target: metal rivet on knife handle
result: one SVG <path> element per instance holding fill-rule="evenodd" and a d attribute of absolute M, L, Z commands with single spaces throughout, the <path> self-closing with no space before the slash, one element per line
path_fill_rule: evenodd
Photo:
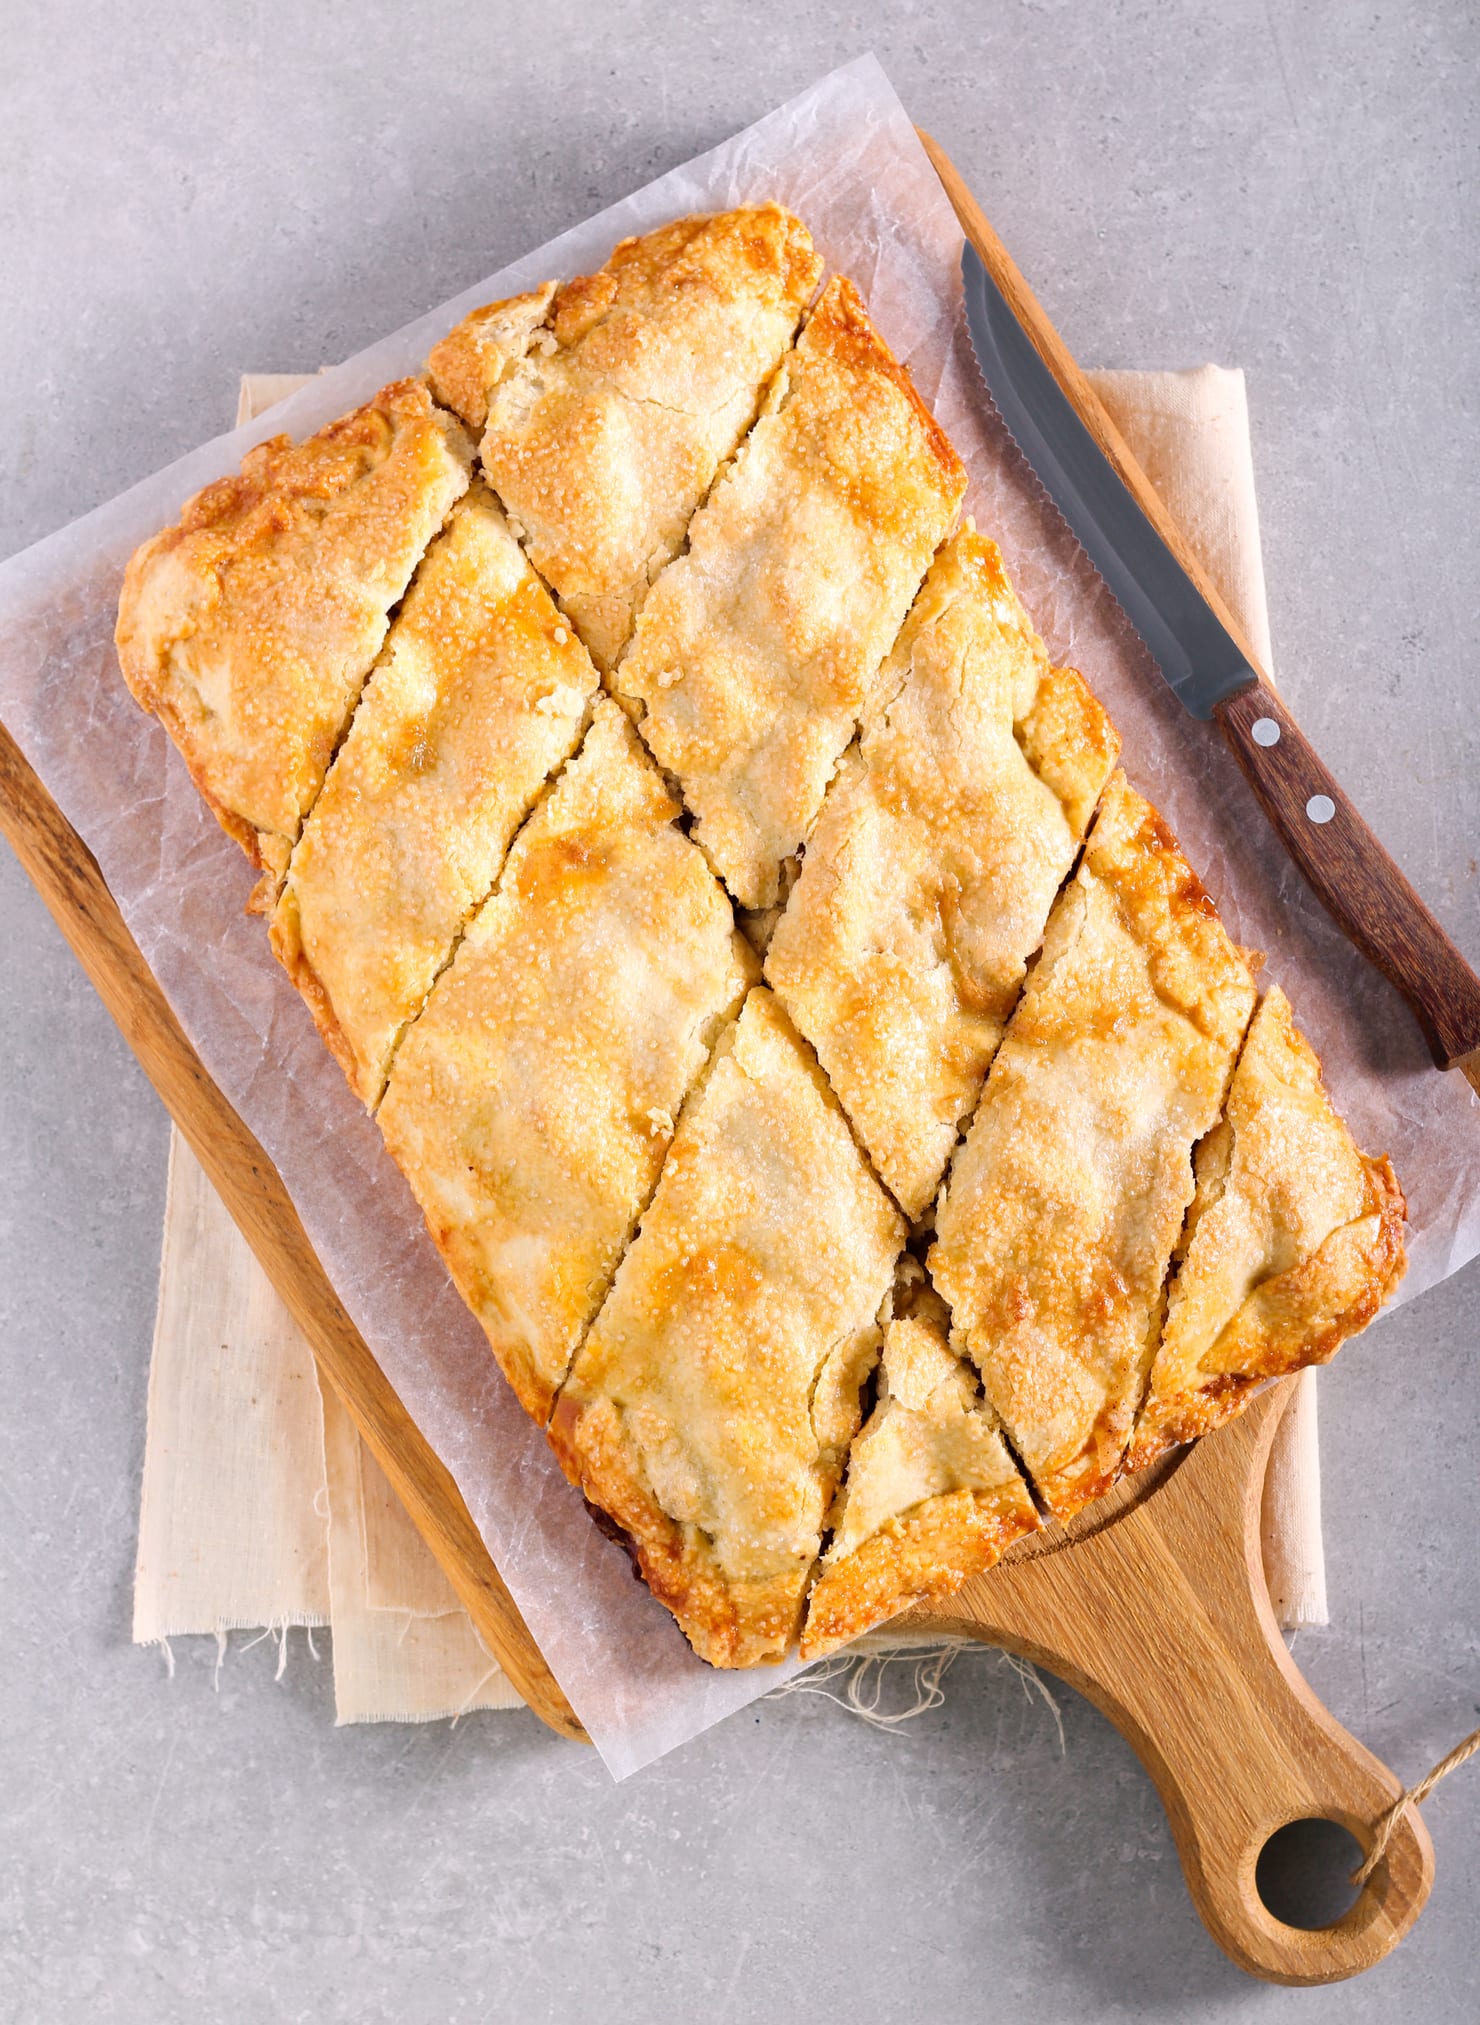
<path fill-rule="evenodd" d="M 1408 1001 L 1440 1067 L 1456 1067 L 1480 1090 L 1480 981 L 1329 773 L 1284 706 L 1267 686 L 1257 681 L 1215 705 L 1216 718 L 1255 795 L 1309 886 L 1350 940 Z M 1279 725 L 1280 737 L 1272 746 L 1257 739 L 1256 726 L 1267 718 Z"/>

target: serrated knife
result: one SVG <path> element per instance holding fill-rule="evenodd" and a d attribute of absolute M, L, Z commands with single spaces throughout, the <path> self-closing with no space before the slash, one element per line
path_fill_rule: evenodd
<path fill-rule="evenodd" d="M 1215 721 L 1273 827 L 1306 881 L 1347 937 L 1408 1001 L 1440 1068 L 1458 1067 L 1480 1092 L 1480 980 L 1349 801 L 1193 573 L 1197 570 L 1162 511 L 1159 527 L 1109 459 L 970 238 L 961 258 L 968 325 L 982 380 L 1010 434 L 1146 645 L 1172 691 L 1196 718 Z M 1003 253 L 1002 272 L 1032 311 L 1037 310 Z M 1149 508 L 1160 508 L 1146 480 L 1134 470 Z"/>

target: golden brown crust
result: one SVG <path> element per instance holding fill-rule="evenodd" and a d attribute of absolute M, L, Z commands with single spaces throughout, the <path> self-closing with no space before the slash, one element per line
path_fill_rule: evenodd
<path fill-rule="evenodd" d="M 764 386 L 785 351 L 820 273 L 820 262 L 800 221 L 775 204 L 686 219 L 620 245 L 600 273 L 565 284 L 554 298 L 549 339 L 540 339 L 493 392 L 481 448 L 482 462 L 531 555 L 601 667 L 610 668 L 630 635 L 633 618 L 654 576 L 680 548 L 689 519 L 753 419 Z"/>
<path fill-rule="evenodd" d="M 1193 1191 L 1192 1148 L 1217 1120 L 1255 993 L 1246 965 L 1158 815 L 1116 774 L 1105 794 L 1078 873 L 1053 910 L 1040 957 L 993 1064 L 977 1116 L 957 1157 L 939 1208 L 930 1270 L 953 1310 L 954 1324 L 1045 1503 L 1062 1517 L 1105 1491 L 1119 1471 L 1156 1347 L 1167 1271 Z"/>
<path fill-rule="evenodd" d="M 527 351 L 547 316 L 557 287 L 552 281 L 534 291 L 475 309 L 429 353 L 426 365 L 434 397 L 455 413 L 476 439 L 486 425 L 490 397 Z"/>
<path fill-rule="evenodd" d="M 1082 838 L 1120 753 L 1120 739 L 1110 719 L 1075 669 L 1049 667 L 1041 677 L 1032 705 L 1014 727 L 1027 765 L 1059 800 L 1071 831 Z"/>
<path fill-rule="evenodd" d="M 1265 997 L 1249 1029 L 1222 1120 L 1197 1151 L 1197 1192 L 1189 1214 L 1183 1262 L 1171 1289 L 1166 1323 L 1126 1467 L 1143 1468 L 1173 1445 L 1197 1438 L 1236 1413 L 1262 1381 L 1328 1359 L 1373 1318 L 1404 1270 L 1404 1201 L 1389 1162 L 1361 1155 L 1325 1093 L 1318 1058 L 1293 1023 L 1287 999 L 1274 987 Z"/>
<path fill-rule="evenodd" d="M 569 349 L 609 322 L 613 309 L 666 310 L 669 296 L 680 293 L 699 297 L 707 315 L 714 314 L 705 300 L 712 296 L 721 308 L 796 305 L 797 317 L 817 286 L 822 266 L 806 227 L 795 215 L 773 202 L 715 214 L 691 214 L 649 232 L 620 241 L 602 269 L 559 287 L 552 321 L 558 344 Z M 698 349 L 711 326 L 696 319 L 681 334 L 690 365 L 703 366 Z M 602 367 L 631 363 L 626 333 L 613 335 L 610 347 L 600 352 Z"/>
<path fill-rule="evenodd" d="M 267 915 L 269 938 L 274 952 L 307 1005 L 319 1035 L 358 1096 L 369 1105 L 376 1097 L 367 1097 L 362 1083 L 363 1061 L 340 1022 L 328 990 L 305 951 L 297 898 L 290 885 L 274 888 L 275 896 L 254 897 L 249 910 Z"/>
<path fill-rule="evenodd" d="M 879 1402 L 849 1453 L 847 1474 L 834 1517 L 834 1534 L 809 1598 L 800 1654 L 812 1660 L 916 1603 L 947 1597 L 969 1577 L 991 1566 L 1007 1546 L 1040 1523 L 1029 1492 L 1001 1437 L 1000 1424 L 980 1396 L 975 1373 L 946 1345 L 943 1319 L 933 1321 L 924 1302 L 890 1324 L 882 1359 Z"/>
<path fill-rule="evenodd" d="M 118 654 L 133 694 L 166 725 L 207 804 L 263 873 L 252 902 L 334 1056 L 379 1118 L 455 1280 L 521 1401 L 703 1657 L 721 1667 L 824 1653 L 913 1603 L 945 1596 L 1039 1522 L 997 1416 L 1001 1411 L 1049 1508 L 1066 1515 L 1175 1443 L 1216 1427 L 1266 1378 L 1324 1359 L 1374 1314 L 1403 1269 L 1403 1200 L 1390 1166 L 1356 1151 L 1276 990 L 1248 1029 L 1253 980 L 1159 816 L 1115 775 L 1116 733 L 1074 671 L 1051 668 L 991 545 L 968 528 L 930 566 L 966 488 L 960 461 L 845 279 L 833 280 L 791 348 L 821 265 L 802 224 L 772 204 L 672 224 L 619 246 L 601 272 L 473 311 L 430 355 L 432 390 L 474 432 L 515 524 L 468 474 L 470 445 L 420 381 L 400 381 L 304 443 L 266 442 L 131 559 L 119 607 Z M 911 1215 L 925 1210 L 959 1124 L 981 1097 L 939 1209 L 931 1266 L 955 1316 L 898 1261 L 906 1228 L 848 1125 Z M 598 680 L 578 628 L 698 819 L 692 844 L 664 776 Z M 705 852 L 742 904 L 778 995 L 768 992 Z M 879 1399 L 860 1434 L 862 1386 L 880 1360 Z M 1048 910 L 1099 803 L 1079 873 Z"/>
<path fill-rule="evenodd" d="M 475 482 L 427 553 L 404 600 L 351 725 L 293 854 L 271 927 L 273 947 L 303 993 L 326 1040 L 367 1107 L 377 1104 L 400 1033 L 419 1010 L 469 916 L 494 885 L 510 842 L 551 772 L 570 756 L 582 736 L 599 680 L 588 656 L 534 574 L 488 491 Z"/>
<path fill-rule="evenodd" d="M 515 839 L 494 896 L 480 909 L 399 1050 L 377 1115 L 387 1146 L 413 1188 L 448 1267 L 525 1409 L 542 1421 L 657 1179 L 684 1095 L 705 1062 L 714 1035 L 755 971 L 722 890 L 676 822 L 678 808 L 618 707 L 602 698 L 583 746 Z"/>
<path fill-rule="evenodd" d="M 789 1568 L 745 1578 L 726 1573 L 699 1529 L 673 1520 L 653 1495 L 621 1410 L 609 1399 L 585 1400 L 564 1392 L 555 1405 L 548 1436 L 565 1473 L 619 1530 L 639 1572 L 654 1596 L 669 1609 L 701 1658 L 718 1667 L 742 1667 L 780 1660 L 797 1639 L 804 1581 Z"/>
<path fill-rule="evenodd" d="M 824 1569 L 810 1597 L 799 1651 L 803 1661 L 815 1661 L 908 1609 L 952 1596 L 966 1580 L 991 1568 L 1017 1539 L 1036 1529 L 1040 1521 L 1025 1486 L 983 1491 L 959 1490 L 938 1495 L 885 1524 L 844 1561 Z"/>
<path fill-rule="evenodd" d="M 1075 672 L 1053 669 L 1007 579 L 999 551 L 968 524 L 939 553 L 879 677 L 881 699 L 835 778 L 807 844 L 801 872 L 766 954 L 766 977 L 810 1040 L 879 1172 L 909 1216 L 918 1218 L 933 1199 L 962 1122 L 970 1115 L 1059 887 L 1066 877 L 1119 747 L 1112 725 Z"/>
<path fill-rule="evenodd" d="M 953 524 L 966 485 L 962 466 L 845 279 L 834 277 L 824 290 L 740 454 L 690 526 L 688 551 L 667 569 L 649 597 L 614 683 L 642 710 L 641 729 L 661 764 L 678 778 L 697 821 L 696 836 L 740 906 L 762 910 L 776 903 L 786 861 L 808 835 L 838 762 L 875 692 L 880 668 L 936 548 Z"/>
<path fill-rule="evenodd" d="M 116 640 L 122 672 L 137 700 L 163 722 L 218 821 L 274 880 L 280 875 L 386 633 L 389 611 L 403 594 L 420 557 L 467 484 L 471 451 L 455 421 L 434 407 L 422 382 L 406 379 L 298 446 L 279 436 L 249 451 L 238 475 L 217 481 L 188 502 L 177 525 L 153 537 L 129 560 L 120 601 Z"/>
<path fill-rule="evenodd" d="M 821 1072 L 769 991 L 755 989 L 685 1110 L 655 1194 L 608 1297 L 572 1366 L 551 1424 L 550 1439 L 568 1476 L 629 1535 L 642 1572 L 702 1656 L 717 1666 L 742 1666 L 781 1656 L 793 1638 L 847 1446 L 857 1428 L 859 1387 L 879 1348 L 879 1316 L 905 1234 L 902 1221 L 865 1166 Z"/>

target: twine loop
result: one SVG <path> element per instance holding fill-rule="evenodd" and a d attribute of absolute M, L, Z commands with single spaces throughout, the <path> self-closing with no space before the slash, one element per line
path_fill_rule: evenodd
<path fill-rule="evenodd" d="M 1372 1847 L 1364 1862 L 1351 1874 L 1351 1882 L 1358 1886 L 1364 1885 L 1384 1856 L 1399 1821 L 1407 1808 L 1419 1805 L 1445 1777 L 1480 1750 L 1480 1728 L 1459 1743 L 1415 1785 L 1406 1791 L 1377 1821 Z"/>

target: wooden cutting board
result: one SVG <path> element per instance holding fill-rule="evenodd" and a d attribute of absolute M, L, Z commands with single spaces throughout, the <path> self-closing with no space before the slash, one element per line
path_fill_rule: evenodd
<path fill-rule="evenodd" d="M 1316 1932 L 1289 1927 L 1266 1910 L 1256 1886 L 1257 1859 L 1269 1838 L 1291 1821 L 1336 1821 L 1369 1848 L 1372 1824 L 1402 1793 L 1397 1778 L 1334 1720 L 1295 1668 L 1274 1616 L 1262 1566 L 1260 1511 L 1270 1445 L 1294 1381 L 1268 1387 L 1240 1418 L 1116 1489 L 1068 1522 L 1022 1540 L 986 1575 L 973 1579 L 942 1606 L 917 1610 L 905 1621 L 923 1635 L 964 1635 L 1005 1648 L 1057 1674 L 1103 1710 L 1135 1749 L 1161 1793 L 1192 1899 L 1214 1939 L 1243 1969 L 1268 1980 L 1297 1984 L 1335 1982 L 1375 1964 L 1403 1937 L 1422 1909 L 1432 1881 L 1432 1848 L 1420 1818 L 1408 1809 L 1375 1872 L 1338 1926 Z"/>
<path fill-rule="evenodd" d="M 939 1610 L 915 1614 L 919 1628 L 964 1634 L 1006 1647 L 1056 1672 L 1105 1711 L 1137 1750 L 1163 1795 L 1193 1899 L 1214 1937 L 1250 1973 L 1287 1983 L 1337 1981 L 1377 1962 L 1414 1923 L 1431 1885 L 1433 1853 L 1422 1825 L 1410 1811 L 1352 1910 L 1337 1926 L 1315 1934 L 1283 1925 L 1264 1909 L 1255 1887 L 1255 1862 L 1268 1835 L 1287 1822 L 1316 1814 L 1343 1823 L 1366 1846 L 1374 1819 L 1401 1793 L 1398 1780 L 1333 1721 L 1298 1675 L 1275 1624 L 1260 1566 L 1259 1503 L 1271 1437 L 1288 1393 L 1271 1386 L 1242 1418 L 1076 1517 L 1029 1540 Z M 93 858 L 0 725 L 0 827 L 268 1275 L 489 1647 L 533 1710 L 563 1736 L 585 1735 L 498 1574 L 451 1477 L 413 1424 L 333 1291 L 271 1161 L 206 1073 L 130 935 Z M 943 151 L 921 136 L 964 228 L 1094 433 L 1242 647 L 1241 634 Z"/>

